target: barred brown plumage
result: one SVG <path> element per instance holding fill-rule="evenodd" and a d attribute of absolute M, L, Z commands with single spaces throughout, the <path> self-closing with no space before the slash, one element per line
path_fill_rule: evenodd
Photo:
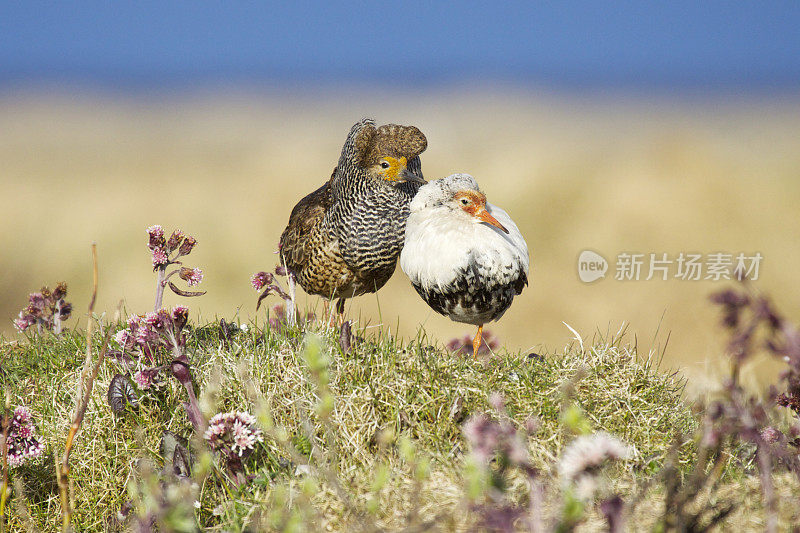
<path fill-rule="evenodd" d="M 293 209 L 287 226 L 280 238 L 280 252 L 283 260 L 299 284 L 306 292 L 328 299 L 339 298 L 338 310 L 342 313 L 344 299 L 376 291 L 384 285 L 394 272 L 403 243 L 410 202 L 424 181 L 419 156 L 427 146 L 426 138 L 417 127 L 390 124 L 376 128 L 373 119 L 364 119 L 355 124 L 351 129 L 330 179 L 320 188 L 303 198 Z"/>

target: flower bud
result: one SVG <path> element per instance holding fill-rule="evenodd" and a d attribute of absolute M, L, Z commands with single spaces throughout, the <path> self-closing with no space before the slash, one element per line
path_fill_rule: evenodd
<path fill-rule="evenodd" d="M 187 255 L 191 252 L 193 248 L 198 242 L 191 236 L 187 235 L 184 240 L 180 246 L 179 251 L 179 256 Z"/>
<path fill-rule="evenodd" d="M 179 229 L 175 229 L 170 236 L 166 243 L 166 248 L 168 253 L 176 249 L 181 243 L 184 237 L 183 233 Z"/>

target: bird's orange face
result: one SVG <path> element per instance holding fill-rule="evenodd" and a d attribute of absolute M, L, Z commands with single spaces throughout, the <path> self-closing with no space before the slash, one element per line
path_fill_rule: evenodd
<path fill-rule="evenodd" d="M 375 166 L 375 170 L 378 177 L 390 182 L 401 182 L 407 180 L 404 176 L 407 166 L 407 159 L 404 157 L 397 158 L 390 156 L 383 156 Z"/>
<path fill-rule="evenodd" d="M 486 198 L 484 194 L 476 191 L 462 191 L 455 194 L 454 199 L 459 205 L 461 209 L 474 218 L 482 222 L 485 222 L 495 227 L 508 234 L 508 230 L 496 219 L 490 214 L 486 208 Z"/>

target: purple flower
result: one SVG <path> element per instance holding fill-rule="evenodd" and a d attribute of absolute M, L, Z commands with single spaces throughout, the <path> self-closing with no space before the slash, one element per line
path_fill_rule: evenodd
<path fill-rule="evenodd" d="M 154 344 L 158 342 L 160 338 L 157 332 L 150 327 L 149 328 L 146 324 L 141 327 L 137 328 L 136 335 L 136 342 L 141 345 L 145 345 Z"/>
<path fill-rule="evenodd" d="M 143 318 L 144 323 L 150 326 L 156 326 L 159 322 L 159 318 L 158 313 L 154 312 L 149 312 L 144 315 L 144 320 Z"/>
<path fill-rule="evenodd" d="M 447 343 L 446 348 L 450 351 L 456 354 L 472 354 L 473 348 L 472 337 L 468 335 L 461 338 L 453 338 Z M 483 330 L 483 341 L 478 350 L 478 354 L 488 354 L 497 349 L 500 345 L 498 339 L 488 330 Z"/>
<path fill-rule="evenodd" d="M 251 277 L 251 283 L 255 290 L 259 290 L 269 284 L 273 282 L 273 274 L 266 272 L 262 271 L 255 274 Z"/>
<path fill-rule="evenodd" d="M 36 317 L 30 314 L 26 314 L 22 310 L 19 314 L 19 318 L 15 319 L 14 322 L 15 325 L 19 331 L 25 331 L 29 327 L 36 323 Z"/>
<path fill-rule="evenodd" d="M 187 282 L 189 286 L 196 286 L 202 281 L 203 277 L 203 273 L 201 269 L 197 268 L 192 268 L 182 267 L 179 273 L 179 277 Z"/>
<path fill-rule="evenodd" d="M 18 425 L 23 424 L 27 425 L 31 421 L 32 417 L 30 412 L 25 406 L 20 406 L 15 409 L 14 416 L 14 420 Z"/>
<path fill-rule="evenodd" d="M 526 444 L 511 423 L 507 420 L 495 421 L 485 414 L 479 414 L 471 417 L 463 426 L 463 433 L 471 448 L 473 456 L 479 464 L 486 464 L 498 453 L 506 457 L 514 464 L 524 467 L 529 465 L 529 457 Z"/>
<path fill-rule="evenodd" d="M 133 380 L 139 389 L 145 390 L 153 387 L 159 385 L 158 377 L 161 369 L 157 367 L 153 368 L 145 368 L 134 373 Z"/>
<path fill-rule="evenodd" d="M 40 328 L 45 328 L 57 334 L 62 331 L 61 322 L 68 319 L 72 310 L 72 305 L 64 300 L 67 293 L 67 284 L 60 281 L 52 292 L 48 287 L 42 287 L 40 292 L 29 293 L 27 306 L 19 313 L 18 318 L 14 320 L 14 325 L 18 330 L 23 331 L 35 324 Z"/>
<path fill-rule="evenodd" d="M 54 300 L 61 300 L 66 296 L 67 292 L 67 286 L 65 282 L 59 282 L 53 292 L 52 296 Z"/>
<path fill-rule="evenodd" d="M 176 331 L 180 331 L 186 324 L 188 320 L 188 315 L 189 309 L 185 306 L 178 305 L 178 306 L 173 307 L 171 317 L 174 327 Z"/>
<path fill-rule="evenodd" d="M 41 293 L 31 293 L 29 296 L 29 304 L 27 308 L 27 313 L 37 317 L 41 315 L 44 309 L 46 304 L 44 295 Z"/>
<path fill-rule="evenodd" d="M 67 320 L 71 314 L 72 310 L 72 303 L 66 303 L 63 299 L 58 301 L 57 309 L 60 321 Z"/>
<path fill-rule="evenodd" d="M 35 432 L 35 427 L 32 422 L 32 417 L 30 411 L 24 407 L 17 407 L 14 412 L 10 424 L 7 443 L 8 449 L 8 464 L 12 467 L 19 466 L 28 460 L 42 455 L 44 449 L 44 445 L 39 439 Z"/>

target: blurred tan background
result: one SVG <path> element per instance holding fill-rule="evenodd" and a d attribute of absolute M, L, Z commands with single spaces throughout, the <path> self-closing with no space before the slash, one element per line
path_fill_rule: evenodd
<path fill-rule="evenodd" d="M 328 178 L 351 124 L 366 115 L 382 123 L 416 124 L 426 135 L 430 145 L 422 157 L 424 175 L 430 180 L 461 170 L 475 175 L 491 202 L 505 208 L 518 224 L 532 251 L 533 281 L 499 323 L 489 325 L 507 350 L 559 350 L 573 337 L 562 321 L 589 338 L 596 332 L 617 331 L 624 322 L 642 354 L 662 350 L 669 334 L 664 365 L 685 370 L 697 388 L 724 369 L 721 328 L 707 295 L 725 282 L 668 280 L 614 281 L 614 262 L 618 252 L 665 253 L 762 253 L 759 288 L 771 294 L 786 314 L 800 321 L 800 289 L 796 273 L 800 260 L 800 97 L 742 98 L 606 98 L 508 89 L 489 92 L 429 91 L 421 95 L 380 93 L 296 94 L 271 92 L 165 93 L 145 98 L 101 93 L 38 93 L 0 97 L 0 333 L 15 339 L 12 322 L 30 292 L 65 279 L 75 311 L 68 327 L 84 327 L 90 288 L 90 242 L 97 241 L 100 264 L 99 312 L 112 311 L 121 298 L 129 314 L 152 309 L 155 277 L 151 270 L 144 228 L 155 223 L 194 235 L 199 243 L 186 263 L 204 270 L 204 297 L 186 300 L 167 292 L 165 304 L 189 304 L 197 321 L 255 318 L 256 293 L 248 282 L 252 273 L 274 267 L 276 243 L 294 204 Z M 473 330 L 430 312 L 400 270 L 379 294 L 349 300 L 347 315 L 373 325 L 381 324 L 408 339 L 421 327 L 442 343 Z M 605 279 L 587 285 L 577 278 L 577 256 L 585 248 L 602 253 L 611 264 Z M 301 305 L 318 306 L 318 299 L 301 296 Z M 766 375 L 768 367 L 759 365 L 752 374 Z"/>

